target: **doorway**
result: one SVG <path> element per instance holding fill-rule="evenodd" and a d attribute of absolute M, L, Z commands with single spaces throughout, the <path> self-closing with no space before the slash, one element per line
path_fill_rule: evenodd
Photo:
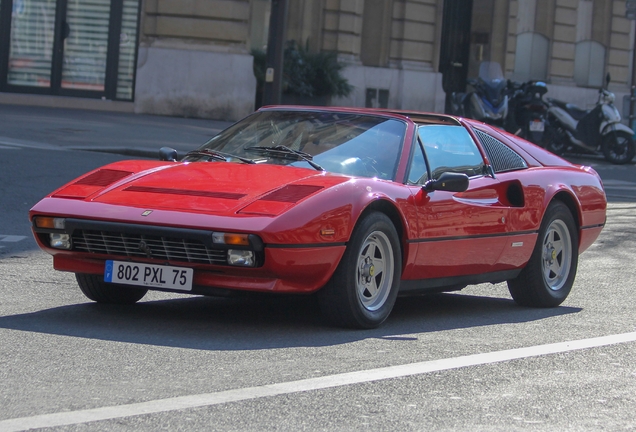
<path fill-rule="evenodd" d="M 0 91 L 125 100 L 132 100 L 133 90 L 140 0 L 0 0 L 0 46 L 2 55 L 0 59 Z"/>

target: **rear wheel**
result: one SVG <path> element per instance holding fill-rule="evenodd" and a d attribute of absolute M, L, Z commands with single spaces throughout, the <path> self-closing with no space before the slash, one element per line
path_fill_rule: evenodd
<path fill-rule="evenodd" d="M 117 304 L 131 304 L 135 303 L 145 296 L 148 290 L 143 288 L 108 283 L 104 282 L 102 275 L 75 273 L 76 279 L 81 290 L 87 298 L 98 303 Z"/>
<path fill-rule="evenodd" d="M 566 147 L 564 136 L 564 132 L 552 126 L 546 125 L 541 141 L 541 146 L 553 153 L 557 155 L 562 155 L 566 152 Z"/>
<path fill-rule="evenodd" d="M 566 299 L 570 292 L 575 278 L 578 262 L 578 232 L 572 214 L 566 205 L 558 201 L 550 204 L 542 222 L 536 245 L 529 261 L 518 277 L 508 282 L 509 290 L 514 300 L 520 305 L 534 307 L 555 307 L 559 305 Z"/>
<path fill-rule="evenodd" d="M 636 153 L 635 144 L 633 138 L 628 132 L 618 130 L 618 131 L 611 132 L 603 137 L 602 147 L 605 158 L 612 163 L 617 164 L 625 164 L 632 161 Z"/>
<path fill-rule="evenodd" d="M 394 225 L 386 215 L 376 212 L 364 217 L 356 227 L 342 259 L 330 281 L 319 293 L 319 299 L 323 315 L 332 323 L 339 326 L 354 328 L 375 328 L 385 321 L 393 307 L 398 293 L 402 262 L 398 236 Z"/>

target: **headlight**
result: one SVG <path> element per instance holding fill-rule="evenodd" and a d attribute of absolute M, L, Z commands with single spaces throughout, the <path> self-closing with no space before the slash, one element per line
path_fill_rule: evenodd
<path fill-rule="evenodd" d="M 228 264 L 237 266 L 254 267 L 255 263 L 254 251 L 245 250 L 241 250 L 229 249 L 227 252 L 227 258 Z"/>
<path fill-rule="evenodd" d="M 49 233 L 50 241 L 50 246 L 54 248 L 60 249 L 64 249 L 71 250 L 71 243 L 70 236 L 67 234 Z"/>
<path fill-rule="evenodd" d="M 611 105 L 604 105 L 603 104 L 602 109 L 603 114 L 607 121 L 612 122 L 619 122 L 621 119 L 620 113 L 618 111 L 615 106 Z"/>

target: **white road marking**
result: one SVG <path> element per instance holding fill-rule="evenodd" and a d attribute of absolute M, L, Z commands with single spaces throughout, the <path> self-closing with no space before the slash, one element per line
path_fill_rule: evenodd
<path fill-rule="evenodd" d="M 17 242 L 22 240 L 26 238 L 26 236 L 10 235 L 6 235 L 0 234 L 0 241 L 3 242 Z"/>
<path fill-rule="evenodd" d="M 27 236 L 7 235 L 0 234 L 0 242 L 10 242 L 12 243 L 20 241 L 25 239 L 26 237 Z M 0 249 L 2 249 L 6 247 L 0 244 Z"/>
<path fill-rule="evenodd" d="M 627 333 L 579 340 L 485 353 L 360 371 L 274 384 L 202 394 L 170 398 L 138 403 L 74 411 L 38 415 L 4 420 L 0 420 L 0 432 L 22 431 L 31 429 L 62 426 L 114 419 L 147 414 L 160 413 L 274 396 L 370 382 L 467 367 L 580 350 L 636 341 L 636 332 Z"/>
<path fill-rule="evenodd" d="M 0 143 L 3 147 L 20 148 L 32 148 L 39 149 L 48 150 L 67 151 L 64 147 L 59 146 L 45 143 L 16 139 L 5 137 L 0 137 Z"/>

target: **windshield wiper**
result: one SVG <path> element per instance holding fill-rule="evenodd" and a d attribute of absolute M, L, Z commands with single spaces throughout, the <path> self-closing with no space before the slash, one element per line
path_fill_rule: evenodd
<path fill-rule="evenodd" d="M 274 146 L 264 146 L 248 147 L 244 149 L 248 151 L 253 151 L 263 153 L 275 154 L 284 155 L 294 155 L 310 164 L 314 169 L 321 171 L 326 171 L 323 167 L 312 161 L 313 157 L 309 154 L 298 150 L 295 150 L 283 145 L 278 145 Z"/>
<path fill-rule="evenodd" d="M 197 149 L 199 150 L 194 150 L 187 153 L 186 156 L 198 155 L 211 157 L 212 159 L 227 161 L 227 158 L 234 158 L 239 160 L 245 163 L 252 164 L 257 163 L 251 159 L 238 156 L 231 154 L 209 149 Z"/>

